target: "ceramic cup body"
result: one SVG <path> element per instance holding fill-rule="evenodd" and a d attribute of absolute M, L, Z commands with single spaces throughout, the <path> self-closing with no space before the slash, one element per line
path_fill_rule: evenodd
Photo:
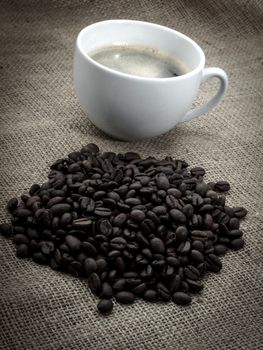
<path fill-rule="evenodd" d="M 110 20 L 93 24 L 83 29 L 77 37 L 74 59 L 74 78 L 75 90 L 81 105 L 91 122 L 108 134 L 118 139 L 131 140 L 146 138 L 156 136 L 166 132 L 182 121 L 187 121 L 208 111 L 221 99 L 227 87 L 227 77 L 224 71 L 218 68 L 204 68 L 205 62 L 205 56 L 201 48 L 192 40 L 186 36 L 174 30 L 155 24 L 146 22 L 126 20 Z M 190 69 L 189 73 L 177 77 L 167 78 L 146 78 L 125 74 L 108 68 L 98 63 L 88 56 L 90 52 L 103 46 L 119 42 L 124 42 L 130 44 L 140 44 L 160 49 L 184 62 Z M 191 111 L 191 106 L 198 92 L 201 83 L 206 79 L 214 76 L 218 77 L 221 83 L 219 90 L 215 96 L 203 106 Z"/>

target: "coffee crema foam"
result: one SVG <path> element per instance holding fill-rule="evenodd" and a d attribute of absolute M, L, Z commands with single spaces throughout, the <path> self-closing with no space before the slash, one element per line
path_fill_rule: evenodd
<path fill-rule="evenodd" d="M 118 44 L 115 43 L 98 48 L 88 53 L 88 56 L 97 62 L 113 70 L 131 75 L 149 78 L 169 78 L 179 76 L 187 73 L 191 70 L 184 63 L 176 57 L 156 48 L 146 46 L 138 44 L 118 43 Z"/>

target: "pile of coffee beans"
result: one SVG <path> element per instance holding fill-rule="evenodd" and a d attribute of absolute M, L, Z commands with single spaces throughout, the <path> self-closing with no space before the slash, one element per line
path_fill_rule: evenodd
<path fill-rule="evenodd" d="M 32 258 L 36 263 L 47 264 L 53 269 L 67 272 L 75 276 L 87 277 L 90 290 L 101 299 L 96 307 L 102 313 L 109 313 L 113 307 L 112 299 L 124 304 L 132 304 L 137 296 L 151 302 L 163 301 L 167 302 L 171 300 L 177 304 L 184 305 L 191 303 L 192 294 L 200 292 L 203 287 L 201 280 L 206 271 L 219 272 L 222 267 L 220 257 L 230 249 L 240 249 L 244 246 L 243 233 L 240 229 L 240 220 L 248 212 L 242 207 L 230 207 L 225 204 L 226 200 L 223 192 L 230 190 L 229 182 L 223 181 L 206 183 L 203 179 L 206 171 L 201 167 L 194 167 L 189 172 L 187 162 L 167 157 L 161 161 L 151 156 L 143 160 L 137 153 L 116 154 L 112 152 L 100 153 L 96 144 L 89 144 L 78 151 L 70 153 L 67 157 L 54 162 L 48 175 L 48 181 L 41 185 L 33 184 L 28 193 L 21 195 L 21 202 L 16 198 L 11 198 L 6 207 L 12 215 L 11 224 L 0 224 L 0 232 L 6 236 L 12 236 L 16 247 L 16 253 L 19 258 Z"/>

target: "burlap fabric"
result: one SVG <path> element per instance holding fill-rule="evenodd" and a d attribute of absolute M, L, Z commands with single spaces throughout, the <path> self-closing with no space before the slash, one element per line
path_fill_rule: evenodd
<path fill-rule="evenodd" d="M 96 311 L 96 300 L 89 291 L 86 282 L 15 257 L 12 242 L 0 238 L 0 350 L 117 349 L 192 349 L 262 349 L 262 213 L 260 207 L 262 196 L 262 96 L 262 27 L 263 21 L 261 1 L 230 0 L 176 1 L 167 0 L 101 1 L 67 0 L 54 1 L 7 0 L 0 3 L 0 72 L 1 78 L 0 123 L 0 223 L 9 219 L 4 209 L 7 199 L 14 195 L 19 195 L 34 182 L 43 183 L 50 163 L 89 142 L 95 142 L 104 150 L 120 151 L 135 150 L 144 156 L 153 155 L 161 158 L 167 155 L 187 160 L 190 165 L 203 165 L 207 171 L 207 178 L 211 180 L 226 179 L 233 185 L 227 201 L 230 205 L 244 205 L 250 212 L 242 225 L 247 246 L 242 251 L 228 253 L 223 259 L 223 268 L 220 274 L 208 276 L 203 293 L 194 299 L 191 307 L 179 307 L 174 304 L 152 304 L 139 301 L 131 306 L 116 305 L 110 317 L 101 317 Z M 169 133 L 158 138 L 132 143 L 118 142 L 107 137 L 92 125 L 81 110 L 73 90 L 72 65 L 74 42 L 77 34 L 82 27 L 94 22 L 111 18 L 125 18 L 151 21 L 165 25 L 183 32 L 197 41 L 203 48 L 207 57 L 207 65 L 221 67 L 227 71 L 230 81 L 229 91 L 218 107 L 203 117 L 189 123 L 182 124 Z M 216 82 L 205 84 L 196 104 L 200 104 L 215 91 Z"/>

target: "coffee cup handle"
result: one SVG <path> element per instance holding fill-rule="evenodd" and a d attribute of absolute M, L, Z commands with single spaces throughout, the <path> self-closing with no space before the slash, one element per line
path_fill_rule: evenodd
<path fill-rule="evenodd" d="M 207 112 L 217 105 L 222 98 L 226 91 L 228 86 L 228 79 L 227 75 L 224 70 L 215 67 L 211 67 L 209 68 L 204 68 L 203 73 L 202 79 L 201 83 L 203 83 L 210 78 L 215 78 L 213 77 L 219 78 L 220 82 L 219 90 L 217 92 L 210 100 L 203 105 L 192 110 L 188 111 L 182 120 L 182 122 L 189 121 L 192 119 L 197 117 Z"/>

